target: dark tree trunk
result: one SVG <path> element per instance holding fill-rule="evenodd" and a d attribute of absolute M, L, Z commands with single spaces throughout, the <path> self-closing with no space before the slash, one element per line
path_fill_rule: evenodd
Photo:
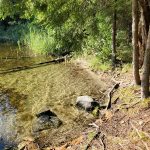
<path fill-rule="evenodd" d="M 140 85 L 141 81 L 140 81 L 139 66 L 139 53 L 138 38 L 138 24 L 139 20 L 138 13 L 138 0 L 132 0 L 132 36 L 133 52 L 133 74 L 135 82 L 136 85 Z"/>
<path fill-rule="evenodd" d="M 127 34 L 126 32 L 127 36 L 127 45 L 131 45 L 130 44 L 132 41 L 132 21 L 131 23 L 129 22 L 127 26 Z"/>
<path fill-rule="evenodd" d="M 142 79 L 141 84 L 141 96 L 142 98 L 146 98 L 149 97 L 149 83 L 150 67 L 150 1 L 148 0 L 138 0 L 140 8 L 140 14 L 139 31 L 139 41 L 140 55 L 141 65 L 143 65 Z"/>
<path fill-rule="evenodd" d="M 139 1 L 140 9 L 140 15 L 139 30 L 139 44 L 138 42 L 139 46 L 140 58 L 139 57 L 140 61 L 140 67 L 142 67 L 144 60 L 144 54 L 146 49 L 146 45 L 149 28 L 150 19 L 149 15 L 150 17 L 150 10 L 148 2 L 150 0 L 137 0 Z"/>
<path fill-rule="evenodd" d="M 112 31 L 112 65 L 115 69 L 116 63 L 116 34 L 117 30 L 116 23 L 117 18 L 116 9 L 114 9 L 113 18 Z"/>
<path fill-rule="evenodd" d="M 148 98 L 149 96 L 149 82 L 150 68 L 150 25 L 149 27 L 149 31 L 147 41 L 145 54 L 144 58 L 143 71 L 142 75 L 141 90 L 141 97 L 144 98 Z"/>

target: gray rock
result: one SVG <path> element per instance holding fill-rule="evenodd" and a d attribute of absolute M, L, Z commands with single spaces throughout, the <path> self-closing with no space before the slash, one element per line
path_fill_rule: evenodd
<path fill-rule="evenodd" d="M 58 128 L 62 123 L 62 122 L 57 116 L 55 113 L 49 110 L 46 110 L 46 111 L 38 113 L 37 115 L 36 113 L 36 117 L 33 121 L 33 125 L 32 127 L 34 132 L 36 132 L 52 128 Z"/>
<path fill-rule="evenodd" d="M 76 101 L 76 106 L 83 109 L 87 111 L 93 111 L 96 107 L 100 107 L 99 103 L 89 96 L 79 96 Z"/>

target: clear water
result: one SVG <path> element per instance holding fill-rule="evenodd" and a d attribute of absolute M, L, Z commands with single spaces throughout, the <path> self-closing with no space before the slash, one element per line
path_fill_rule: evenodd
<path fill-rule="evenodd" d="M 75 103 L 77 96 L 84 95 L 89 95 L 100 99 L 101 95 L 101 83 L 98 83 L 85 71 L 79 67 L 72 64 L 67 64 L 54 64 L 32 69 L 9 73 L 4 74 L 0 74 L 0 149 L 7 145 L 12 145 L 16 144 L 21 141 L 24 137 L 33 135 L 32 136 L 36 138 L 40 146 L 58 145 L 77 136 L 87 127 L 88 123 L 94 119 L 92 115 L 79 110 L 75 107 Z M 51 59 L 45 56 L 35 57 L 28 57 L 32 55 L 27 51 L 19 51 L 17 47 L 12 45 L 0 45 L 0 73 L 6 70 L 16 67 L 26 66 L 30 66 L 36 63 L 46 61 Z M 60 128 L 56 129 L 51 129 L 37 133 L 33 133 L 32 128 L 32 122 L 35 117 L 35 114 L 39 112 L 44 109 L 50 109 L 55 112 L 58 116 L 63 122 L 63 124 Z"/>

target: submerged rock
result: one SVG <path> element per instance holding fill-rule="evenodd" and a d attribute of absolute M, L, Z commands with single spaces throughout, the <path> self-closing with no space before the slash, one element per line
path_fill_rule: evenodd
<path fill-rule="evenodd" d="M 46 111 L 38 113 L 37 115 L 36 113 L 36 117 L 33 121 L 33 131 L 36 132 L 52 128 L 58 128 L 62 123 L 62 122 L 57 116 L 55 113 L 49 110 L 46 110 Z"/>
<path fill-rule="evenodd" d="M 76 106 L 83 109 L 87 111 L 93 111 L 97 106 L 99 108 L 100 107 L 99 103 L 92 98 L 93 97 L 87 96 L 79 96 L 78 98 L 77 96 L 76 105 Z"/>

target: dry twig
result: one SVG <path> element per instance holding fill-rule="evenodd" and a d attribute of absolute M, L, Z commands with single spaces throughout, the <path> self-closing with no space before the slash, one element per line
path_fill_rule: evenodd
<path fill-rule="evenodd" d="M 141 134 L 140 134 L 138 129 L 131 123 L 133 122 L 130 122 L 131 125 L 133 129 L 134 129 L 141 140 L 146 149 L 146 150 L 150 150 L 148 147 L 147 143 L 142 140 L 142 138 Z"/>
<path fill-rule="evenodd" d="M 86 147 L 85 150 L 88 150 L 93 140 L 97 138 L 101 133 L 102 132 L 98 131 L 89 142 Z"/>
<path fill-rule="evenodd" d="M 106 111 L 107 110 L 111 108 L 111 102 L 114 91 L 114 90 L 119 88 L 120 83 L 116 83 L 113 87 L 108 94 L 108 97 L 109 99 L 106 107 Z"/>

